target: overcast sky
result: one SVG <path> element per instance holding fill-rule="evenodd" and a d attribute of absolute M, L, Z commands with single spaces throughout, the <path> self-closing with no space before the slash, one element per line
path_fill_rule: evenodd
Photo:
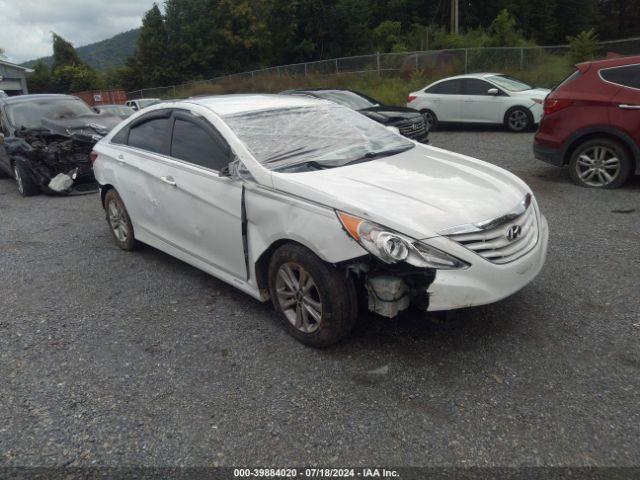
<path fill-rule="evenodd" d="M 77 47 L 108 38 L 118 33 L 140 26 L 143 14 L 152 6 L 154 0 L 0 0 L 0 47 L 4 48 L 8 61 L 18 63 L 52 54 L 51 41 L 51 31 L 56 32 Z"/>

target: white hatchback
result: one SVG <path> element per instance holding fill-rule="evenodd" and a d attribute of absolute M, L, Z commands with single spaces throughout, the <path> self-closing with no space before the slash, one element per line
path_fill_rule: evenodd
<path fill-rule="evenodd" d="M 549 230 L 529 187 L 517 177 L 494 165 L 406 139 L 356 112 L 331 102 L 296 96 L 268 95 L 227 95 L 158 104 L 130 117 L 95 146 L 94 168 L 109 226 L 117 245 L 131 251 L 142 241 L 221 279 L 263 302 L 271 299 L 290 334 L 307 345 L 324 346 L 335 342 L 350 332 L 358 316 L 359 296 L 370 310 L 391 318 L 413 304 L 427 310 L 445 310 L 495 302 L 517 291 L 533 280 L 544 264 Z"/>
<path fill-rule="evenodd" d="M 407 106 L 421 111 L 424 115 L 430 130 L 436 129 L 438 122 L 503 124 L 509 131 L 520 132 L 528 130 L 540 122 L 543 100 L 551 90 L 535 88 L 519 80 L 505 75 L 492 73 L 479 73 L 446 78 L 433 83 L 422 90 L 410 93 L 407 100 Z"/>

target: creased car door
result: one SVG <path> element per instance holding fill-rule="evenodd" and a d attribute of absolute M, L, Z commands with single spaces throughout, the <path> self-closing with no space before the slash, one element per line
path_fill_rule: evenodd
<path fill-rule="evenodd" d="M 242 183 L 225 176 L 219 175 L 218 171 L 229 163 L 231 151 L 221 135 L 204 119 L 185 111 L 174 113 L 171 152 L 172 159 L 167 162 L 166 173 L 161 180 L 163 191 L 159 196 L 167 225 L 165 232 L 166 241 L 176 248 L 227 273 L 244 280 L 247 274 L 242 239 Z"/>
<path fill-rule="evenodd" d="M 164 109 L 151 112 L 136 119 L 128 128 L 120 145 L 115 142 L 111 147 L 114 151 L 111 155 L 115 161 L 114 173 L 118 192 L 122 198 L 133 222 L 136 235 L 141 236 L 152 234 L 158 236 L 164 227 L 163 213 L 160 206 L 159 197 L 164 190 L 160 184 L 160 177 L 166 174 L 166 159 L 169 152 L 170 138 L 170 125 L 171 109 Z"/>

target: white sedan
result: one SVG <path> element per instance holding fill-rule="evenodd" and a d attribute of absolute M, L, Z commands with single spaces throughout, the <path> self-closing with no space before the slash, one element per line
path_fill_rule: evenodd
<path fill-rule="evenodd" d="M 550 90 L 535 88 L 519 80 L 505 75 L 492 73 L 479 73 L 446 78 L 433 83 L 422 90 L 410 93 L 407 100 L 407 106 L 421 111 L 424 115 L 430 130 L 436 129 L 438 122 L 503 124 L 509 131 L 520 132 L 528 130 L 540 122 L 543 109 L 543 102 Z"/>
<path fill-rule="evenodd" d="M 157 104 L 133 115 L 97 144 L 92 158 L 109 226 L 118 247 L 132 251 L 141 241 L 174 256 L 234 286 L 261 301 L 271 300 L 289 332 L 304 344 L 324 347 L 346 336 L 355 324 L 359 309 L 358 295 L 365 296 L 368 309 L 391 318 L 412 304 L 432 312 L 495 302 L 523 288 L 537 276 L 546 258 L 548 228 L 529 187 L 516 176 L 491 164 L 409 140 L 354 111 L 331 102 L 298 96 L 266 95 L 228 95 Z"/>

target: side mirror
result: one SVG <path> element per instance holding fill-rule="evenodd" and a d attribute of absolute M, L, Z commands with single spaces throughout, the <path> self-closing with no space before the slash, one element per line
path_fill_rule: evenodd
<path fill-rule="evenodd" d="M 487 94 L 490 95 L 495 96 L 499 94 L 499 90 L 496 88 L 490 88 L 489 90 L 488 88 Z"/>

